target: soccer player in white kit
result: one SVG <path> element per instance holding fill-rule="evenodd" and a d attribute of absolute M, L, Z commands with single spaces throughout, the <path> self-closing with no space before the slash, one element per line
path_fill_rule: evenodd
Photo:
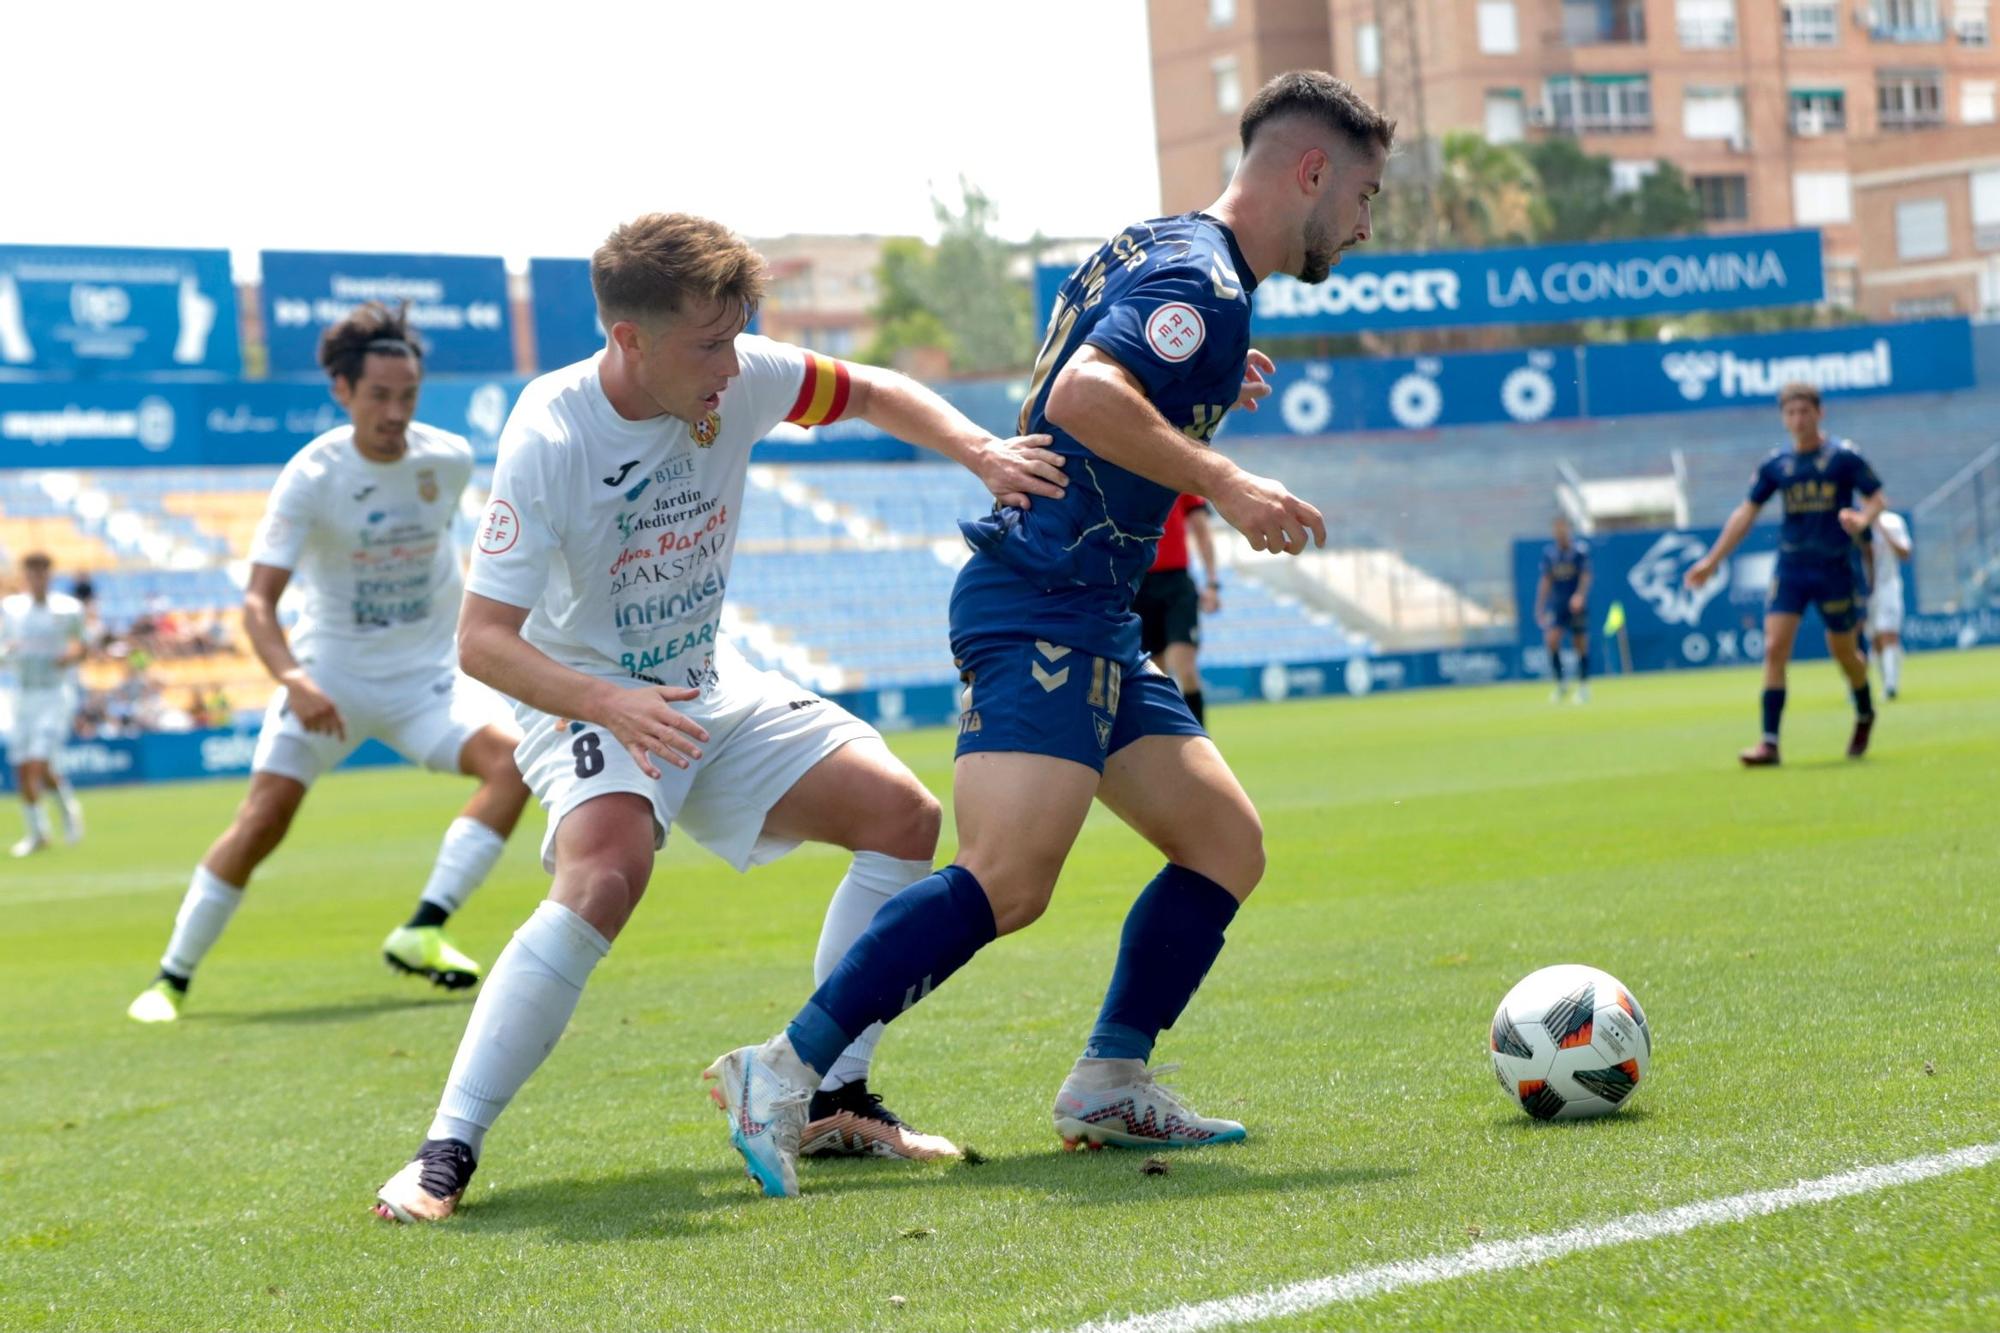
<path fill-rule="evenodd" d="M 0 599 L 0 654 L 14 674 L 12 721 L 6 744 L 26 822 L 25 836 L 10 848 L 17 859 L 44 850 L 50 843 L 40 802 L 44 793 L 55 797 L 67 842 L 76 843 L 83 834 L 82 812 L 73 792 L 62 782 L 58 766 L 61 746 L 69 737 L 77 701 L 68 677 L 86 653 L 83 605 L 69 595 L 51 590 L 52 561 L 48 555 L 35 551 L 20 561 L 26 589 Z"/>
<path fill-rule="evenodd" d="M 323 334 L 318 357 L 352 423 L 318 436 L 281 472 L 252 545 L 243 627 L 261 661 L 282 687 L 269 703 L 254 756 L 249 790 L 230 824 L 196 868 L 156 978 L 127 1009 L 137 1022 L 176 1020 L 192 975 L 238 908 L 252 872 L 280 844 L 311 784 L 369 738 L 380 739 L 415 764 L 479 778 L 479 788 L 446 833 L 414 915 L 383 942 L 389 965 L 453 989 L 477 984 L 481 966 L 452 945 L 442 926 L 491 871 L 528 798 L 511 753 L 518 739 L 498 698 L 455 671 L 455 617 L 463 580 L 450 534 L 459 499 L 473 472 L 473 453 L 464 438 L 415 421 L 423 354 L 400 314 L 370 301 Z M 289 637 L 277 620 L 279 598 L 296 577 L 305 605 Z"/>
<path fill-rule="evenodd" d="M 1903 651 L 1900 638 L 1904 614 L 1904 591 L 1901 565 L 1912 557 L 1913 544 L 1907 524 L 1900 515 L 1885 509 L 1876 519 L 1870 548 L 1872 561 L 1867 621 L 1868 638 L 1871 650 L 1879 661 L 1886 697 L 1891 700 L 1898 698 Z"/>
<path fill-rule="evenodd" d="M 830 906 L 815 968 L 823 976 L 893 894 L 929 872 L 941 821 L 940 805 L 865 722 L 781 675 L 751 668 L 718 634 L 751 446 L 781 422 L 810 426 L 854 416 L 964 464 L 1007 504 L 1061 494 L 1063 474 L 1043 435 L 998 441 L 910 379 L 742 333 L 762 291 L 764 260 L 724 227 L 696 216 L 650 214 L 617 229 L 592 258 L 592 279 L 608 344 L 600 355 L 531 382 L 503 431 L 490 504 L 477 536 L 459 637 L 464 668 L 520 703 L 520 768 L 549 814 L 542 859 L 554 876 L 551 892 L 496 961 L 472 1014 L 434 1119 L 416 1156 L 378 1191 L 377 1214 L 403 1223 L 450 1216 L 471 1177 L 488 1129 L 560 1038 L 588 978 L 636 907 L 672 824 L 742 871 L 812 840 L 848 848 L 856 855 Z M 879 1098 L 844 1107 L 839 1094 L 861 1086 L 878 1028 L 856 1040 L 813 1097 L 805 1143 L 828 1137 L 881 1143 L 883 1156 L 934 1156 L 958 1150 L 930 1135 L 935 1151 L 911 1150 L 907 1130 L 876 1120 Z M 851 590 L 858 618 L 881 593 L 860 585 Z"/>

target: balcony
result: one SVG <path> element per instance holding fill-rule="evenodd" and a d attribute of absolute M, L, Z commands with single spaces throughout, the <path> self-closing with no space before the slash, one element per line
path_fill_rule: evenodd
<path fill-rule="evenodd" d="M 1899 44 L 1942 44 L 1945 39 L 1946 28 L 1942 21 L 1901 25 L 1870 25 L 1870 39 L 1876 42 Z"/>

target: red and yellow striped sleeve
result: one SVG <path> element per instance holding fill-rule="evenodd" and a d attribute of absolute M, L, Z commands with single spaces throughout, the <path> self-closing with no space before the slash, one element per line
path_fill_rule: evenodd
<path fill-rule="evenodd" d="M 786 422 L 804 427 L 811 427 L 838 420 L 846 408 L 850 394 L 850 373 L 846 363 L 809 350 L 805 355 L 805 371 L 799 394 L 786 417 Z"/>

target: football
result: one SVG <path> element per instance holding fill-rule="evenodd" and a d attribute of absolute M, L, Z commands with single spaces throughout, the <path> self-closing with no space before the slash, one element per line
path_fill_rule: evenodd
<path fill-rule="evenodd" d="M 1539 1120 L 1578 1119 L 1612 1114 L 1628 1101 L 1648 1072 L 1651 1050 L 1650 1027 L 1634 994 L 1610 974 L 1584 965 L 1566 964 L 1542 968 L 1517 983 L 1501 1001 L 1490 1028 L 1490 1056 L 1501 1089 L 1526 1113 Z"/>

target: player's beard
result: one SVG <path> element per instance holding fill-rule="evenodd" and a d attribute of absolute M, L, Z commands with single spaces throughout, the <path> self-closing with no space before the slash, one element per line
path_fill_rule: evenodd
<path fill-rule="evenodd" d="M 1305 254 L 1301 269 L 1297 275 L 1299 280 L 1308 284 L 1317 284 L 1326 280 L 1340 249 L 1332 242 L 1330 229 L 1318 222 L 1308 220 L 1304 230 Z"/>

